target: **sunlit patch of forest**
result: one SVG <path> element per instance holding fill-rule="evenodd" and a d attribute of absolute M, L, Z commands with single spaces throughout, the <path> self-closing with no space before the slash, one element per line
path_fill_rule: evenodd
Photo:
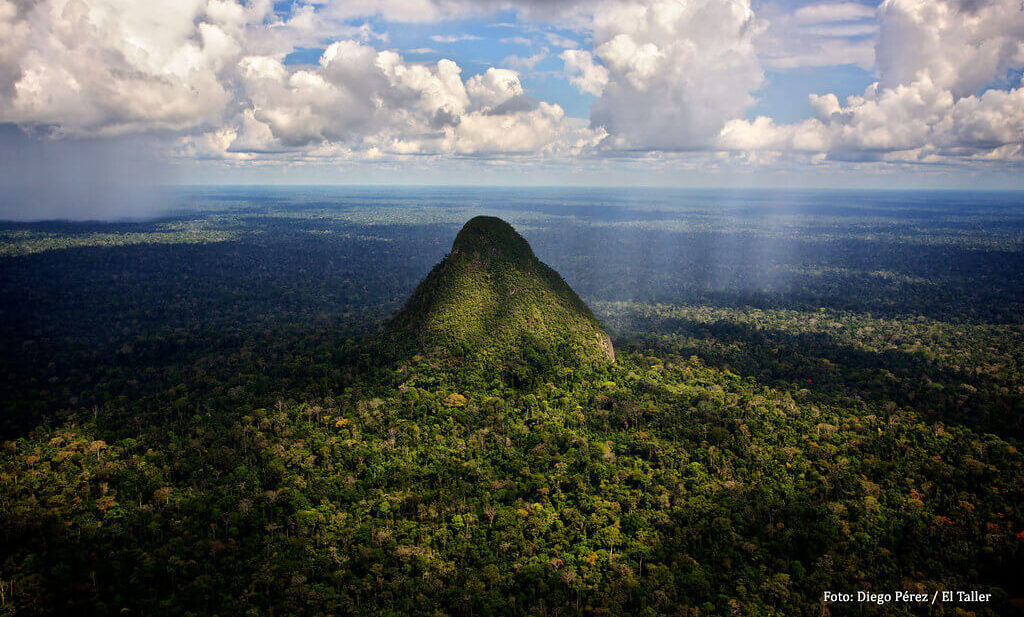
<path fill-rule="evenodd" d="M 70 614 L 281 615 L 801 615 L 848 614 L 822 602 L 822 591 L 974 589 L 994 594 L 990 603 L 936 605 L 933 615 L 1011 615 L 1024 597 L 1024 375 L 1024 198 L 1013 194 L 919 193 L 751 193 L 474 189 L 197 189 L 183 193 L 181 212 L 149 222 L 0 224 L 0 615 Z M 616 342 L 615 365 L 569 366 L 541 342 L 498 370 L 449 365 L 428 354 L 384 360 L 377 337 L 381 326 L 447 251 L 464 221 L 484 212 L 507 219 L 590 306 Z M 920 606 L 865 606 L 857 614 L 921 614 Z"/>

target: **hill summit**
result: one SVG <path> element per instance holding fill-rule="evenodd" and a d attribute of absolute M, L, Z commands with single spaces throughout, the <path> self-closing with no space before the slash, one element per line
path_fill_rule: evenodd
<path fill-rule="evenodd" d="M 456 237 L 449 255 L 432 269 L 389 325 L 392 331 L 415 339 L 424 349 L 501 359 L 516 352 L 552 351 L 561 360 L 614 362 L 614 350 L 609 337 L 587 306 L 556 272 L 538 259 L 525 239 L 508 223 L 498 218 L 479 216 L 468 221 Z"/>

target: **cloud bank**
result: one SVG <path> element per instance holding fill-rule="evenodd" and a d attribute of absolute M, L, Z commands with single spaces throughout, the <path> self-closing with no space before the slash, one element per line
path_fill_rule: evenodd
<path fill-rule="evenodd" d="M 887 0 L 878 8 L 880 28 L 877 47 L 878 80 L 861 95 L 849 97 L 842 105 L 834 94 L 810 95 L 817 117 L 795 124 L 777 126 L 771 118 L 760 117 L 752 121 L 737 118 L 726 123 L 720 136 L 720 146 L 737 150 L 793 150 L 838 157 L 900 161 L 933 162 L 955 159 L 992 160 L 1020 160 L 1024 141 L 1024 87 L 1019 78 L 1009 90 L 985 87 L 998 81 L 1010 71 L 1024 65 L 1024 14 L 1017 0 Z"/>
<path fill-rule="evenodd" d="M 754 7 L 749 0 L 401 0 L 296 2 L 283 12 L 268 0 L 35 0 L 0 0 L 0 123 L 19 127 L 35 141 L 125 140 L 150 144 L 162 158 L 240 165 L 392 160 L 408 157 L 573 161 L 652 156 L 666 162 L 693 153 L 694 160 L 763 162 L 789 158 L 813 165 L 831 161 L 972 165 L 987 161 L 1020 162 L 1024 140 L 1024 14 L 1018 0 L 886 0 L 876 8 L 853 2 L 818 2 L 794 10 L 768 3 Z M 846 97 L 820 91 L 809 96 L 813 116 L 791 124 L 749 114 L 768 72 L 851 65 L 878 77 L 862 94 Z M 392 47 L 388 24 L 478 18 L 512 10 L 532 33 L 529 37 L 496 33 L 506 45 L 552 45 L 482 66 L 469 59 L 444 57 L 451 46 L 482 42 L 480 33 L 436 34 L 427 41 L 442 49 Z M 537 96 L 525 84 L 524 73 L 559 80 L 590 98 L 588 117 L 571 118 L 557 100 Z M 291 52 L 306 48 L 324 49 L 314 64 L 289 63 Z M 425 54 L 442 56 L 429 61 L 409 60 Z M 24 141 L 5 136 L 9 150 Z"/>

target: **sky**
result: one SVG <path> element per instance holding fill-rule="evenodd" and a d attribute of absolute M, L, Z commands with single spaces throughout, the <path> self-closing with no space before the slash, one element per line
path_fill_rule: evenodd
<path fill-rule="evenodd" d="M 314 0 L 0 0 L 0 182 L 11 196 L 45 193 L 60 201 L 81 191 L 110 199 L 134 186 L 154 184 L 515 184 L 1024 189 L 1024 4 L 1019 0 L 907 0 L 816 2 L 797 0 Z"/>

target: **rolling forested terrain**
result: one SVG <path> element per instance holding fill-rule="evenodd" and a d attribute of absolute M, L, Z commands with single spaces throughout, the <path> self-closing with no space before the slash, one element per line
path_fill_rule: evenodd
<path fill-rule="evenodd" d="M 0 615 L 837 615 L 856 614 L 1013 615 L 1024 608 L 1024 201 L 1020 194 L 896 192 L 787 193 L 469 189 L 222 189 L 185 191 L 182 212 L 149 222 L 0 224 Z M 463 223 L 481 213 L 508 221 L 587 304 L 615 343 L 615 363 L 573 363 L 542 337 L 486 363 L 391 348 L 383 326 L 446 255 Z M 993 595 L 988 603 L 824 604 L 823 591 L 975 590 Z"/>

